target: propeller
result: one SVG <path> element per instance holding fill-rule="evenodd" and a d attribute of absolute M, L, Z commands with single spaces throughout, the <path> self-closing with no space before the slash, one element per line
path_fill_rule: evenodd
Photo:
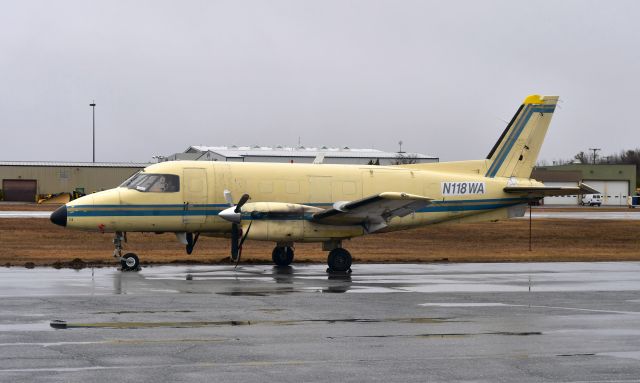
<path fill-rule="evenodd" d="M 235 266 L 234 268 L 237 268 L 238 264 L 239 264 L 242 252 L 243 244 L 247 237 L 250 231 L 253 221 L 250 221 L 249 225 L 248 225 L 246 233 L 245 233 L 240 242 L 238 246 L 238 254 Z"/>
<path fill-rule="evenodd" d="M 232 223 L 231 232 L 231 259 L 236 262 L 236 268 L 238 264 L 241 256 L 242 246 L 248 235 L 252 222 L 249 223 L 246 233 L 242 234 L 242 229 L 240 225 L 242 217 L 242 207 L 251 197 L 247 194 L 243 194 L 237 204 L 233 205 L 233 198 L 231 192 L 228 190 L 224 190 L 224 197 L 230 207 L 220 212 L 218 216 Z"/>

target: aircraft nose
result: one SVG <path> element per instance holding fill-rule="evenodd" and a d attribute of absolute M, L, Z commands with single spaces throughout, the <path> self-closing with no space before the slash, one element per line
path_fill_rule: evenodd
<path fill-rule="evenodd" d="M 61 226 L 66 227 L 67 223 L 67 208 L 65 204 L 57 209 L 51 214 L 50 218 L 51 222 L 57 225 Z"/>

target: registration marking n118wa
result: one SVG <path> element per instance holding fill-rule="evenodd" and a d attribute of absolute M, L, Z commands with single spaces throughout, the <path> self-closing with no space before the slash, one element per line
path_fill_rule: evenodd
<path fill-rule="evenodd" d="M 485 194 L 486 187 L 485 186 L 485 182 L 442 182 L 442 196 L 457 196 L 475 194 Z"/>

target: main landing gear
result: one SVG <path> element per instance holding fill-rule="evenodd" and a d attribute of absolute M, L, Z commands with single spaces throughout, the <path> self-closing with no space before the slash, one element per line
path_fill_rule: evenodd
<path fill-rule="evenodd" d="M 338 247 L 331 250 L 328 255 L 327 262 L 328 266 L 327 273 L 351 273 L 351 269 L 352 259 L 351 254 L 347 250 L 340 247 Z"/>
<path fill-rule="evenodd" d="M 114 257 L 120 261 L 122 271 L 136 271 L 140 270 L 140 262 L 138 256 L 134 253 L 127 253 L 122 255 L 123 250 L 122 241 L 126 242 L 126 233 L 120 232 L 116 232 L 114 237 L 113 242 L 115 248 L 113 254 Z"/>
<path fill-rule="evenodd" d="M 292 262 L 294 258 L 294 250 L 293 246 L 289 245 L 282 245 L 278 244 L 272 251 L 272 259 L 274 263 L 278 266 L 289 266 Z"/>
<path fill-rule="evenodd" d="M 323 250 L 329 251 L 327 262 L 328 266 L 327 273 L 343 274 L 347 274 L 351 273 L 352 258 L 350 253 L 345 249 L 341 247 L 341 242 L 337 241 L 323 242 Z M 280 243 L 272 250 L 272 259 L 275 265 L 282 267 L 290 265 L 294 258 L 294 250 L 293 243 Z"/>

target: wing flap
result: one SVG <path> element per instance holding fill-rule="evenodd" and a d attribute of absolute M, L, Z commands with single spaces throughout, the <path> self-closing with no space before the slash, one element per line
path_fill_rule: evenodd
<path fill-rule="evenodd" d="M 560 196 L 584 194 L 599 194 L 598 191 L 585 184 L 581 183 L 577 187 L 547 186 L 508 186 L 503 189 L 506 193 L 521 194 L 527 194 L 534 198 L 541 198 L 549 196 Z"/>
<path fill-rule="evenodd" d="M 373 195 L 359 200 L 351 201 L 336 202 L 332 208 L 314 214 L 312 220 L 317 223 L 323 224 L 340 225 L 364 225 L 368 232 L 373 232 L 385 227 L 387 222 L 394 217 L 404 217 L 430 204 L 432 199 L 427 197 L 405 193 L 397 192 L 385 192 L 379 194 Z"/>

